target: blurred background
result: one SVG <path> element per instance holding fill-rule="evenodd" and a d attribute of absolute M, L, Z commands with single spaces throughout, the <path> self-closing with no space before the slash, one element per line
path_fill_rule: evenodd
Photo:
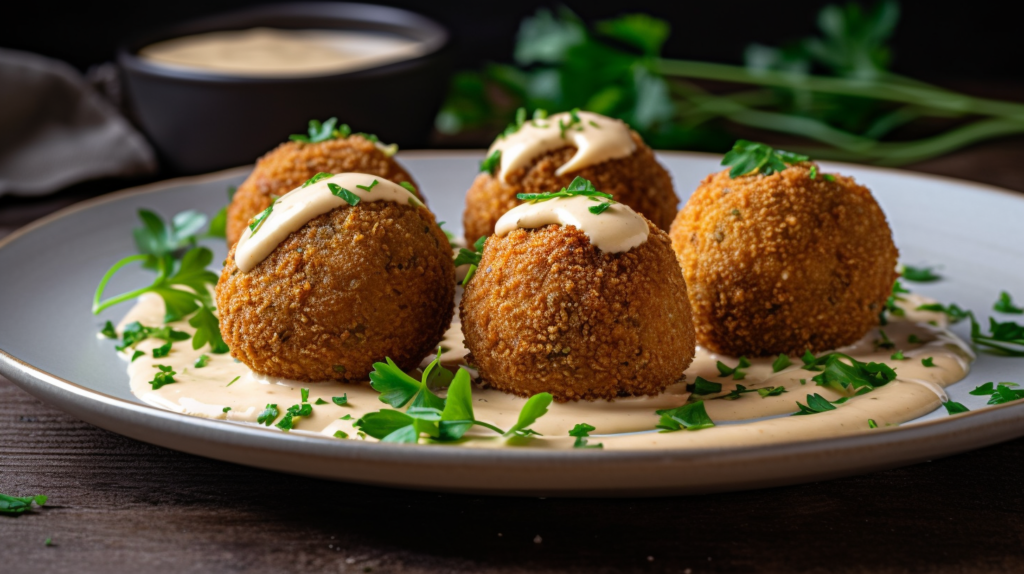
<path fill-rule="evenodd" d="M 962 175 L 968 163 L 975 179 L 1024 191 L 1021 171 L 1006 168 L 1024 153 L 1024 63 L 1018 47 L 1019 23 L 1005 11 L 1005 3 L 982 2 L 947 10 L 925 0 L 874 2 L 757 2 L 567 1 L 558 4 L 531 0 L 510 2 L 392 0 L 378 3 L 424 16 L 449 34 L 441 47 L 423 58 L 419 77 L 403 63 L 351 75 L 334 93 L 351 93 L 387 75 L 394 98 L 369 98 L 356 103 L 293 103 L 281 89 L 245 107 L 258 82 L 199 94 L 197 78 L 163 78 L 154 85 L 153 73 L 118 56 L 119 47 L 131 53 L 147 43 L 197 30 L 187 24 L 219 13 L 258 8 L 266 3 L 238 0 L 181 0 L 171 3 L 103 0 L 87 4 L 22 3 L 15 18 L 0 18 L 0 132 L 0 207 L 18 204 L 13 197 L 61 193 L 76 197 L 176 175 L 204 172 L 250 162 L 292 133 L 305 133 L 307 119 L 332 117 L 407 148 L 485 148 L 515 116 L 517 107 L 562 111 L 577 107 L 626 119 L 654 148 L 723 152 L 738 138 L 755 139 L 827 159 L 908 167 L 930 172 Z M 44 57 L 31 66 L 54 67 L 73 93 L 54 94 L 52 82 L 26 86 L 10 70 L 26 61 L 26 54 Z M 56 163 L 73 165 L 78 157 L 90 165 L 40 178 L 33 175 Z M 101 111 L 97 117 L 64 113 L 84 99 Z M 74 145 L 83 125 L 92 130 L 91 155 Z M 380 118 L 401 107 L 407 115 L 390 125 Z M 101 120 L 117 128 L 96 140 L 95 127 Z M 244 127 L 230 127 L 230 114 L 237 115 Z M 234 148 L 240 155 L 219 155 L 223 148 Z M 277 112 L 295 107 L 288 118 Z M 185 141 L 183 131 L 200 138 Z"/>

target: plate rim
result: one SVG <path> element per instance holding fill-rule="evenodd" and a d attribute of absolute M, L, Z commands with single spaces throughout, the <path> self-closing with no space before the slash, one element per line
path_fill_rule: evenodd
<path fill-rule="evenodd" d="M 768 457 L 789 457 L 805 453 L 827 453 L 842 457 L 843 453 L 864 448 L 910 444 L 933 435 L 973 434 L 973 445 L 936 455 L 946 456 L 1024 436 L 1024 425 L 1015 426 L 1013 432 L 1005 433 L 995 428 L 1024 421 L 1024 402 L 995 405 L 957 415 L 860 434 L 826 438 L 801 439 L 761 446 L 638 449 L 618 451 L 588 450 L 584 451 L 531 448 L 479 449 L 445 445 L 385 445 L 356 441 L 333 441 L 328 437 L 300 434 L 274 436 L 273 431 L 193 417 L 106 394 L 58 376 L 0 349 L 0 373 L 30 394 L 96 426 L 151 444 L 202 455 L 201 450 L 169 445 L 175 437 L 191 441 L 197 433 L 222 446 L 254 441 L 246 447 L 270 451 L 296 447 L 304 453 L 339 459 L 358 459 L 366 462 L 497 467 L 515 466 L 527 461 L 562 467 L 589 467 L 613 464 L 660 461 L 687 465 L 709 460 L 746 459 L 753 455 Z M 148 194 L 179 186 L 215 181 L 245 174 L 253 164 L 200 175 L 174 178 L 132 187 L 75 203 L 19 228 L 0 240 L 0 251 L 30 233 L 70 215 L 131 196 Z M 970 187 L 972 192 L 996 192 L 1024 201 L 1024 195 L 1001 187 L 954 178 L 888 168 L 828 162 L 832 165 L 853 167 L 859 170 L 893 173 Z M 402 152 L 401 156 L 419 159 L 462 157 L 482 154 L 484 150 L 417 150 Z M 114 430 L 107 417 L 118 415 L 102 411 L 111 408 L 123 415 L 121 423 L 131 416 L 141 417 L 152 423 L 137 425 L 138 434 Z M 717 158 L 717 154 L 694 152 L 657 152 L 663 156 Z M 922 451 L 921 456 L 905 457 L 884 467 L 898 466 L 934 457 Z M 165 440 L 137 436 L 162 425 Z M 286 466 L 242 463 L 287 472 Z M 863 471 L 854 467 L 835 476 L 856 474 Z M 75 403 L 70 397 L 79 399 L 78 408 L 65 408 Z M 800 477 L 779 484 L 805 482 Z M 409 486 L 399 481 L 389 486 Z M 544 488 L 523 492 L 528 495 Z M 455 488 L 465 493 L 471 489 Z M 354 478 L 343 479 L 371 482 Z"/>

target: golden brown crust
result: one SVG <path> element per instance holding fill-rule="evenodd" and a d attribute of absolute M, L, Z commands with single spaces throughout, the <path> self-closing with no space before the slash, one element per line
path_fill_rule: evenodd
<path fill-rule="evenodd" d="M 556 170 L 568 161 L 576 152 L 576 148 L 569 146 L 543 154 L 528 166 L 510 173 L 507 184 L 486 172 L 478 174 L 467 194 L 463 221 L 467 245 L 471 245 L 479 237 L 493 233 L 495 223 L 505 212 L 521 203 L 515 196 L 520 193 L 538 193 L 558 190 L 566 186 L 577 176 L 590 180 L 598 190 L 612 194 L 616 200 L 626 204 L 652 221 L 661 229 L 667 231 L 677 210 L 678 200 L 669 174 L 657 161 L 652 151 L 635 132 L 631 132 L 637 150 L 628 157 L 611 160 L 560 176 L 555 175 Z"/>
<path fill-rule="evenodd" d="M 737 356 L 762 356 L 780 353 L 801 354 L 806 350 L 823 351 L 854 343 L 874 325 L 896 278 L 897 252 L 886 217 L 868 189 L 843 176 L 835 175 L 833 181 L 809 178 L 809 164 L 801 164 L 769 176 L 755 175 L 731 179 L 726 171 L 707 176 L 674 221 L 670 235 L 689 289 L 698 343 L 714 352 Z"/>
<path fill-rule="evenodd" d="M 467 285 L 460 308 L 469 361 L 479 369 L 480 376 L 495 388 L 524 397 L 548 391 L 558 400 L 605 399 L 635 395 L 658 395 L 666 386 L 681 380 L 695 353 L 694 333 L 685 285 L 667 235 L 650 223 L 649 241 L 625 253 L 607 254 L 593 247 L 585 234 L 576 228 L 553 225 L 534 230 L 516 229 L 504 237 L 489 237 L 477 272 Z"/>
<path fill-rule="evenodd" d="M 455 272 L 447 239 L 427 209 L 382 201 L 338 208 L 316 218 L 286 238 L 266 259 L 246 274 L 236 268 L 232 246 L 216 289 L 221 332 L 233 355 L 257 373 L 305 381 L 334 380 L 364 382 L 374 363 L 390 356 L 402 369 L 412 369 L 437 346 L 450 324 L 454 309 Z"/>
<path fill-rule="evenodd" d="M 298 187 L 310 178 L 320 172 L 335 173 L 355 172 L 376 175 L 396 183 L 407 181 L 416 185 L 410 175 L 392 158 L 386 155 L 371 142 L 358 135 L 311 144 L 288 142 L 282 144 L 259 159 L 254 170 L 238 188 L 228 208 L 226 232 L 229 247 L 235 244 L 252 218 L 267 208 L 273 201 L 272 196 L 282 196 Z"/>

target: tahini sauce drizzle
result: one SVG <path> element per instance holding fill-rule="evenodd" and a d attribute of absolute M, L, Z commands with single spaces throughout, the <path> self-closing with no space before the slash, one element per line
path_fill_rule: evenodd
<path fill-rule="evenodd" d="M 316 182 L 306 187 L 300 187 L 284 195 L 276 201 L 270 214 L 254 229 L 246 228 L 238 243 L 235 253 L 235 261 L 241 272 L 248 272 L 267 257 L 287 236 L 301 228 L 311 220 L 338 207 L 349 205 L 345 200 L 331 192 L 329 185 L 334 184 L 358 196 L 361 202 L 390 201 L 406 205 L 423 205 L 409 190 L 392 182 L 373 175 L 354 173 L 342 173 Z"/>
<path fill-rule="evenodd" d="M 572 225 L 585 233 L 595 247 L 607 253 L 625 252 L 645 242 L 649 234 L 649 227 L 645 219 L 623 203 L 615 203 L 600 214 L 591 213 L 590 208 L 601 204 L 588 197 L 576 196 L 522 204 L 505 213 L 497 222 L 495 228 L 495 235 L 504 236 L 516 228 L 533 229 L 551 224 L 564 225 Z"/>
<path fill-rule="evenodd" d="M 575 146 L 578 150 L 571 159 L 556 170 L 556 175 L 561 175 L 609 160 L 629 156 L 635 151 L 636 145 L 631 136 L 629 126 L 620 120 L 581 110 L 577 115 L 579 123 L 573 123 L 569 112 L 554 114 L 546 118 L 527 121 L 515 133 L 497 139 L 488 150 L 488 155 L 501 150 L 499 179 L 506 182 L 508 174 L 527 165 L 535 158 L 543 153 L 569 145 Z"/>
<path fill-rule="evenodd" d="M 185 36 L 145 46 L 138 52 L 141 58 L 163 66 L 250 77 L 293 77 L 343 73 L 360 70 L 418 57 L 425 54 L 427 48 L 422 42 L 394 35 L 350 30 L 295 30 L 264 28 L 254 28 L 249 30 L 221 31 Z"/>
<path fill-rule="evenodd" d="M 894 320 L 883 330 L 907 358 L 901 361 L 890 360 L 893 350 L 876 347 L 881 334 L 875 328 L 856 344 L 839 350 L 863 361 L 885 362 L 897 370 L 898 379 L 867 394 L 851 398 L 834 410 L 809 416 L 787 417 L 808 394 L 817 393 L 832 401 L 843 396 L 828 388 L 818 386 L 810 379 L 819 373 L 802 370 L 799 358 L 793 357 L 794 366 L 772 374 L 772 357 L 753 360 L 742 381 L 720 376 L 714 363 L 720 360 L 733 367 L 737 359 L 716 355 L 698 347 L 696 358 L 686 374 L 690 382 L 697 376 L 723 384 L 723 396 L 739 383 L 750 389 L 783 385 L 788 392 L 763 399 L 755 392 L 733 401 L 704 397 L 706 410 L 718 426 L 694 432 L 650 433 L 659 418 L 654 411 L 684 405 L 689 397 L 685 384 L 672 385 L 659 396 L 626 398 L 609 401 L 557 403 L 532 427 L 544 435 L 530 442 L 530 447 L 570 449 L 573 441 L 566 432 L 583 421 L 598 427 L 594 434 L 606 449 L 701 448 L 761 445 L 871 432 L 866 421 L 871 418 L 882 428 L 915 419 L 941 407 L 937 394 L 916 381 L 926 381 L 941 389 L 965 377 L 974 357 L 965 343 L 946 330 L 943 314 L 910 310 L 927 299 L 911 296 L 904 303 L 908 317 Z M 194 351 L 188 341 L 175 343 L 168 357 L 154 359 L 150 352 L 164 341 L 147 339 L 136 347 L 146 353 L 128 366 L 132 393 L 145 403 L 191 416 L 253 423 L 268 403 L 277 404 L 281 412 L 301 402 L 300 388 L 310 388 L 309 403 L 322 399 L 329 404 L 313 405 L 313 416 L 296 420 L 295 432 L 333 436 L 338 429 L 358 440 L 355 423 L 363 414 L 387 407 L 367 384 L 311 383 L 260 377 L 227 355 L 214 355 L 206 348 Z M 507 429 L 514 423 L 525 399 L 475 385 L 472 397 L 476 418 Z M 163 302 L 157 295 L 143 295 L 121 323 L 121 327 L 136 320 L 145 325 L 160 325 L 164 314 Z M 456 320 L 442 342 L 442 361 L 451 366 L 461 363 L 463 355 L 461 327 Z M 489 431 L 473 428 L 464 447 L 499 447 L 506 444 Z M 174 368 L 176 382 L 153 391 L 150 384 L 158 363 Z M 206 367 L 194 368 L 195 360 L 204 352 L 210 359 Z M 348 406 L 335 406 L 330 397 L 348 395 Z M 170 324 L 177 330 L 192 332 L 186 320 Z M 935 367 L 923 367 L 920 359 L 933 356 Z M 906 342 L 912 333 L 923 342 L 912 344 Z"/>

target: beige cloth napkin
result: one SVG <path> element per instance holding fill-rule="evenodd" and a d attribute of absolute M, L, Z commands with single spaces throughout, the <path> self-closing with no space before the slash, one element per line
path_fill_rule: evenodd
<path fill-rule="evenodd" d="M 0 49 L 0 194 L 43 195 L 82 181 L 104 177 L 141 175 L 154 172 L 157 164 L 154 151 L 141 134 L 71 66 L 63 62 L 26 52 Z"/>

